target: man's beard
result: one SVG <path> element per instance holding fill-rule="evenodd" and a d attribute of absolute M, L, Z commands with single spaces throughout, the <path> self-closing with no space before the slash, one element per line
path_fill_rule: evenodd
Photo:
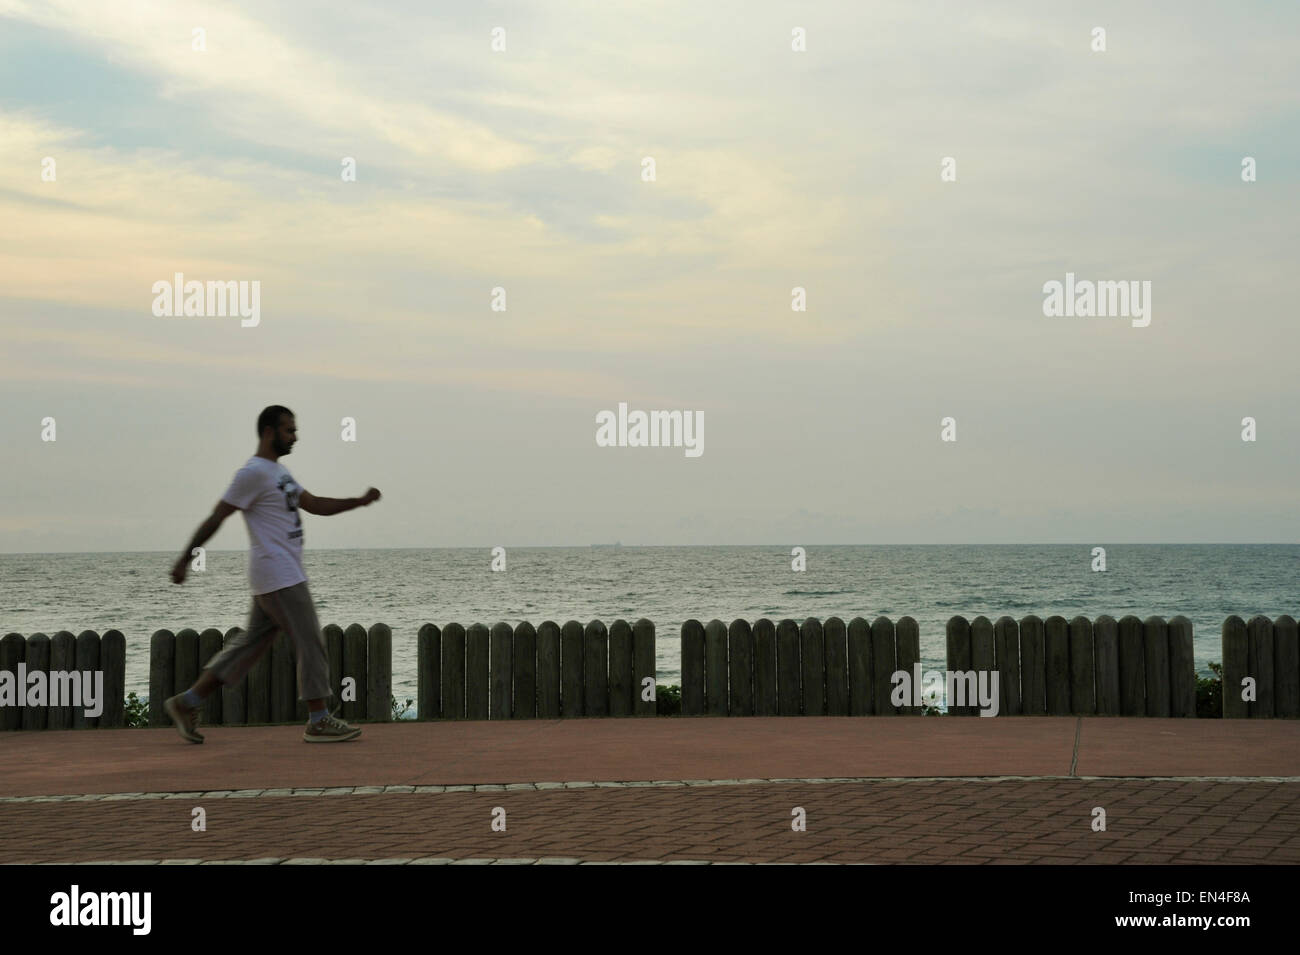
<path fill-rule="evenodd" d="M 291 445 L 282 442 L 278 439 L 274 442 L 274 447 L 278 455 L 286 455 L 291 452 Z"/>

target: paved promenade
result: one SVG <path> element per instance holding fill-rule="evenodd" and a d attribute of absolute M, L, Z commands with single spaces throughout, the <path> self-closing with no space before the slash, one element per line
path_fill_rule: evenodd
<path fill-rule="evenodd" d="M 1086 718 L 907 718 L 608 719 L 367 725 L 358 743 L 310 746 L 301 742 L 301 727 L 206 728 L 207 743 L 195 747 L 169 729 L 0 733 L 0 862 L 182 861 L 523 862 L 613 862 L 1300 863 L 1300 722 Z M 206 832 L 190 828 L 196 806 L 206 813 Z M 1095 807 L 1106 810 L 1106 831 L 1092 830 Z M 804 832 L 791 829 L 798 816 L 807 818 Z"/>

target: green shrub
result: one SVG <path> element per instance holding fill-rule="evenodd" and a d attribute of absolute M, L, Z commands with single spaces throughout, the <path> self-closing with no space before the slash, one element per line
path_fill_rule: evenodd
<path fill-rule="evenodd" d="M 681 700 L 681 687 L 675 684 L 671 685 L 658 684 L 656 688 L 656 710 L 658 716 L 680 716 L 682 707 Z"/>
<path fill-rule="evenodd" d="M 410 709 L 415 700 L 408 698 L 403 705 L 399 704 L 395 697 L 390 695 L 390 710 L 394 721 L 405 719 L 405 715 Z"/>
<path fill-rule="evenodd" d="M 1208 678 L 1197 676 L 1196 705 L 1196 717 L 1201 718 L 1223 718 L 1223 697 L 1222 664 L 1212 661 L 1208 666 L 1214 676 Z"/>
<path fill-rule="evenodd" d="M 148 697 L 141 700 L 133 690 L 128 694 L 124 707 L 124 726 L 129 727 L 148 727 L 149 711 Z"/>

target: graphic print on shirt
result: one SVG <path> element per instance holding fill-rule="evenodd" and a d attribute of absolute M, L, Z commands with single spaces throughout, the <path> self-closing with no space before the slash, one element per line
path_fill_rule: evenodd
<path fill-rule="evenodd" d="M 295 522 L 295 529 L 289 533 L 289 539 L 302 537 L 301 522 L 297 507 L 301 489 L 287 472 L 279 477 L 276 488 L 284 494 L 287 509 L 294 514 Z"/>

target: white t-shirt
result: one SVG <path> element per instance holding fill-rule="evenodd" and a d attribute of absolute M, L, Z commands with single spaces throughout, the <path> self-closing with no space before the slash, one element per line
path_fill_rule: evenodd
<path fill-rule="evenodd" d="M 303 490 L 282 464 L 254 455 L 235 475 L 222 500 L 242 511 L 248 530 L 251 545 L 249 575 L 253 595 L 259 595 L 305 582 L 307 578 L 302 566 L 303 529 L 297 510 L 299 496 Z"/>

